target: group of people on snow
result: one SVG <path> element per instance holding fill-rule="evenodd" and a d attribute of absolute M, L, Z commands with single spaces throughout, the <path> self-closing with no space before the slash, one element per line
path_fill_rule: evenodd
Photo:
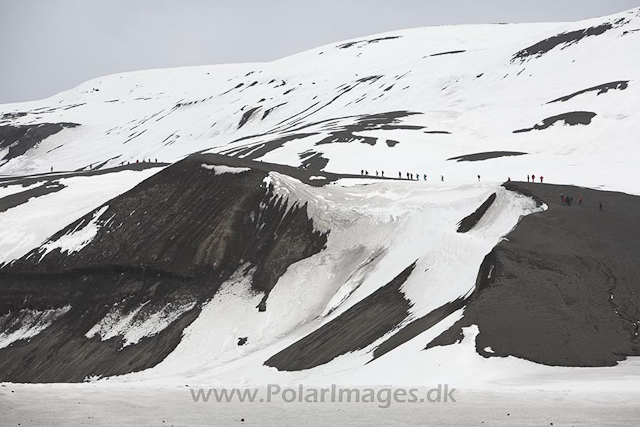
<path fill-rule="evenodd" d="M 535 183 L 535 178 L 537 177 L 533 174 L 531 175 L 527 175 L 527 182 Z M 544 182 L 544 178 L 543 176 L 539 176 L 540 183 L 542 183 Z"/>

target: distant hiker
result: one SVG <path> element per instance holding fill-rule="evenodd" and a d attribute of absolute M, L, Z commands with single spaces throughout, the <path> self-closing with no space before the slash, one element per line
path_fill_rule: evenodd
<path fill-rule="evenodd" d="M 53 165 L 51 168 L 51 172 L 53 172 Z"/>
<path fill-rule="evenodd" d="M 583 203 L 583 196 L 580 196 L 579 201 L 579 205 L 582 205 Z"/>
<path fill-rule="evenodd" d="M 379 175 L 379 173 L 376 169 L 376 177 L 380 176 Z"/>
<path fill-rule="evenodd" d="M 402 175 L 400 170 L 399 173 L 399 179 L 402 179 Z"/>
<path fill-rule="evenodd" d="M 406 176 L 406 178 L 409 179 L 410 175 L 407 171 Z"/>
<path fill-rule="evenodd" d="M 571 206 L 572 198 L 573 197 L 569 195 L 567 196 L 566 197 L 566 201 L 568 206 Z"/>
<path fill-rule="evenodd" d="M 530 182 L 530 175 L 527 175 L 527 182 Z"/>
<path fill-rule="evenodd" d="M 509 176 L 507 182 L 511 182 L 511 178 Z"/>
<path fill-rule="evenodd" d="M 563 193 L 560 194 L 561 201 L 564 205 L 565 202 L 565 197 Z"/>
<path fill-rule="evenodd" d="M 540 176 L 540 183 L 544 183 L 543 182 L 544 177 L 542 176 Z"/>
<path fill-rule="evenodd" d="M 140 163 L 139 162 L 138 158 L 137 160 L 136 158 L 136 164 Z"/>
<path fill-rule="evenodd" d="M 427 174 L 424 174 L 424 177 L 423 177 L 426 182 L 427 180 Z"/>
<path fill-rule="evenodd" d="M 364 170 L 361 170 L 361 175 L 364 175 Z"/>
<path fill-rule="evenodd" d="M 532 183 L 535 183 L 535 175 L 531 175 L 532 181 Z"/>
<path fill-rule="evenodd" d="M 408 174 L 410 175 L 410 179 L 413 180 L 413 174 L 412 173 Z"/>
<path fill-rule="evenodd" d="M 155 160 L 155 163 L 158 163 L 157 157 Z"/>
<path fill-rule="evenodd" d="M 599 211 L 602 212 L 604 211 L 604 208 L 602 202 L 600 202 L 599 205 Z"/>
<path fill-rule="evenodd" d="M 479 175 L 477 175 L 478 182 L 480 182 L 481 176 Z"/>
<path fill-rule="evenodd" d="M 416 176 L 416 180 L 419 180 L 420 175 L 417 173 Z"/>
<path fill-rule="evenodd" d="M 445 176 L 441 175 L 441 182 L 444 182 L 444 177 Z"/>
<path fill-rule="evenodd" d="M 367 175 L 369 175 L 368 171 L 365 170 L 365 175 L 369 176 Z"/>
<path fill-rule="evenodd" d="M 384 171 L 381 171 L 381 176 L 384 177 Z"/>

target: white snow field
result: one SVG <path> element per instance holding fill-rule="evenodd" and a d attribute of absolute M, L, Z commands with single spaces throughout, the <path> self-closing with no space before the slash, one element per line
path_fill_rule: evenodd
<path fill-rule="evenodd" d="M 640 8 L 615 15 L 573 23 L 451 26 L 405 30 L 328 45 L 269 63 L 222 65 L 127 73 L 98 78 L 45 100 L 0 106 L 0 127 L 65 122 L 80 124 L 48 137 L 22 155 L 0 161 L 0 177 L 76 170 L 99 164 L 105 168 L 145 159 L 172 163 L 196 152 L 217 153 L 313 169 L 313 181 L 324 181 L 323 172 L 357 174 L 366 169 L 371 178 L 343 179 L 320 188 L 272 171 L 268 178 L 277 195 L 285 195 L 289 206 L 305 204 L 317 230 L 330 231 L 324 251 L 291 265 L 269 294 L 266 313 L 255 310 L 264 295 L 251 289 L 252 267 L 241 268 L 202 309 L 197 319 L 183 331 L 181 342 L 159 365 L 143 371 L 109 378 L 86 378 L 88 384 L 62 385 L 0 384 L 0 425 L 86 424 L 91 425 L 397 425 L 635 425 L 640 414 L 640 360 L 634 357 L 609 368 L 572 368 L 545 366 L 514 357 L 484 358 L 474 350 L 478 326 L 465 327 L 461 343 L 424 350 L 425 346 L 462 316 L 463 308 L 374 361 L 372 352 L 391 332 L 366 347 L 310 369 L 288 372 L 263 365 L 266 360 L 334 319 L 389 282 L 415 261 L 415 268 L 400 290 L 411 305 L 403 326 L 445 304 L 472 294 L 482 259 L 516 226 L 521 217 L 546 209 L 500 186 L 506 179 L 523 180 L 531 173 L 550 182 L 640 194 L 637 166 L 640 162 Z M 111 200 L 162 169 L 59 178 L 65 188 L 0 212 L 0 265 L 10 263 L 38 247 L 41 258 L 56 248 L 69 254 L 86 248 L 109 218 L 101 217 Z M 418 387 L 421 391 L 442 383 L 460 389 L 458 403 L 425 405 L 395 404 L 387 409 L 364 403 L 194 403 L 191 391 L 203 387 L 263 387 L 269 384 L 293 387 Z M 125 347 L 159 333 L 195 304 L 186 300 L 167 310 L 149 310 L 144 304 L 127 314 L 117 305 L 85 334 L 103 340 L 121 336 Z M 53 312 L 23 311 L 23 323 L 0 335 L 0 349 L 34 337 L 70 308 Z M 495 193 L 497 199 L 470 233 L 457 233 L 458 223 Z M 67 225 L 102 206 L 87 225 L 53 241 L 50 237 Z M 480 161 L 456 161 L 449 158 L 487 152 L 514 152 Z M 217 174 L 242 174 L 246 168 L 201 164 Z M 0 198 L 42 185 L 0 187 Z M 387 177 L 419 175 L 419 182 L 372 179 L 383 171 Z M 0 160 L 10 151 L 0 148 Z"/>

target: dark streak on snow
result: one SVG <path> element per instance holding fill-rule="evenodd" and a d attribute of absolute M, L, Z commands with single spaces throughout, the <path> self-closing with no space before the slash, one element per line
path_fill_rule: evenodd
<path fill-rule="evenodd" d="M 458 223 L 457 233 L 464 233 L 468 232 L 473 229 L 491 206 L 495 201 L 497 196 L 494 192 L 477 210 L 463 219 Z"/>
<path fill-rule="evenodd" d="M 501 151 L 493 151 L 491 152 L 487 152 L 477 153 L 465 155 L 454 157 L 447 159 L 448 161 L 455 160 L 459 162 L 464 161 L 481 161 L 490 159 L 503 157 L 510 156 L 517 156 L 524 155 L 528 154 L 523 152 Z"/>
<path fill-rule="evenodd" d="M 438 53 L 430 55 L 428 56 L 433 57 L 445 55 L 457 54 L 466 52 L 466 50 L 452 50 L 454 51 L 450 51 Z"/>
<path fill-rule="evenodd" d="M 561 121 L 570 126 L 581 125 L 589 125 L 593 119 L 597 114 L 593 112 L 581 111 L 576 112 L 570 112 L 544 119 L 541 124 L 537 124 L 530 128 L 522 129 L 514 131 L 513 133 L 522 133 L 529 132 L 533 130 L 543 130 L 548 128 L 554 124 Z"/>
<path fill-rule="evenodd" d="M 355 46 L 361 47 L 362 46 L 373 43 L 377 43 L 381 41 L 385 41 L 400 38 L 400 36 L 386 36 L 388 37 L 384 37 L 367 40 L 353 41 L 338 45 L 337 48 L 342 49 L 346 49 Z"/>
<path fill-rule="evenodd" d="M 57 182 L 46 183 L 35 188 L 16 193 L 0 198 L 0 213 L 28 202 L 30 199 L 35 198 L 56 192 L 62 190 L 65 186 Z"/>
<path fill-rule="evenodd" d="M 629 81 L 614 81 L 616 82 L 611 82 L 585 89 L 563 97 L 558 98 L 552 101 L 548 102 L 548 104 L 556 102 L 564 102 L 569 100 L 579 95 L 590 92 L 596 92 L 597 90 L 597 95 L 605 94 L 610 90 L 624 90 L 628 88 Z"/>
<path fill-rule="evenodd" d="M 563 45 L 563 49 L 577 43 L 585 37 L 596 36 L 600 35 L 615 27 L 612 23 L 606 23 L 597 26 L 584 29 L 559 34 L 544 40 L 526 48 L 516 53 L 512 59 L 512 61 L 519 60 L 523 62 L 530 57 L 540 57 L 547 53 L 556 47 Z"/>

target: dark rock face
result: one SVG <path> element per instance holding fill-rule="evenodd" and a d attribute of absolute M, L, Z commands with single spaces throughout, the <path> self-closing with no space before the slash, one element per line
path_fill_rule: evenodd
<path fill-rule="evenodd" d="M 596 86 L 579 91 L 563 97 L 561 97 L 547 103 L 565 102 L 575 97 L 586 93 L 593 92 L 597 92 L 597 95 L 601 95 L 606 93 L 611 90 L 623 90 L 628 89 L 629 81 L 615 81 Z"/>
<path fill-rule="evenodd" d="M 411 303 L 400 293 L 400 288 L 410 275 L 415 267 L 413 263 L 387 284 L 346 311 L 335 319 L 268 359 L 264 364 L 282 371 L 297 371 L 312 368 L 329 362 L 338 356 L 364 348 L 394 329 L 407 317 Z"/>
<path fill-rule="evenodd" d="M 9 325 L 25 310 L 43 311 L 68 306 L 72 307 L 42 332 L 28 341 L 17 341 L 0 351 L 0 381 L 32 382 L 81 381 L 87 376 L 124 374 L 153 366 L 165 358 L 180 341 L 182 330 L 198 316 L 201 304 L 211 298 L 223 282 L 240 269 L 253 270 L 253 288 L 267 296 L 279 278 L 290 265 L 324 249 L 327 235 L 315 230 L 304 206 L 287 207 L 287 203 L 262 182 L 267 175 L 266 170 L 254 169 L 240 173 L 217 174 L 201 164 L 214 164 L 218 156 L 191 156 L 160 172 L 129 191 L 109 201 L 98 220 L 100 227 L 94 239 L 80 251 L 67 254 L 56 249 L 46 254 L 37 248 L 22 258 L 0 268 L 0 318 Z M 116 306 L 126 315 L 141 307 L 149 314 L 166 308 L 170 311 L 186 307 L 177 318 L 158 334 L 122 348 L 123 338 L 119 335 L 102 342 L 98 335 L 88 339 L 85 334 Z M 71 224 L 51 237 L 50 241 L 84 228 L 94 217 L 96 210 Z"/>
<path fill-rule="evenodd" d="M 514 131 L 513 133 L 522 133 L 529 132 L 533 130 L 543 130 L 548 128 L 558 122 L 564 122 L 564 124 L 572 126 L 581 125 L 589 125 L 593 119 L 597 114 L 593 112 L 579 111 L 575 112 L 566 113 L 544 119 L 541 124 L 537 124 L 530 128 L 522 129 Z"/>
<path fill-rule="evenodd" d="M 477 153 L 453 157 L 446 160 L 456 160 L 457 162 L 468 161 L 470 162 L 475 161 L 480 161 L 503 157 L 514 156 L 526 155 L 527 153 L 522 152 L 504 151 L 494 151 L 488 152 Z"/>
<path fill-rule="evenodd" d="M 39 143 L 46 138 L 59 132 L 65 128 L 72 128 L 80 125 L 73 123 L 43 123 L 35 125 L 22 125 L 16 126 L 8 125 L 0 126 L 0 149 L 9 148 L 8 152 L 2 160 L 7 161 L 24 154 L 30 149 L 35 147 Z"/>
<path fill-rule="evenodd" d="M 427 346 L 448 345 L 461 339 L 461 328 L 476 324 L 480 331 L 476 343 L 477 352 L 486 357 L 514 356 L 547 365 L 562 366 L 611 366 L 627 357 L 640 355 L 639 321 L 640 317 L 640 249 L 639 197 L 574 187 L 510 182 L 504 185 L 507 189 L 529 195 L 548 204 L 549 210 L 524 217 L 516 229 L 494 249 L 484 287 L 469 301 L 463 318 Z M 573 196 L 576 202 L 570 206 L 560 203 L 560 193 Z M 599 203 L 604 203 L 604 212 L 599 211 Z M 577 202 L 581 196 L 585 198 L 582 206 Z M 483 351 L 490 346 L 495 353 Z"/>

